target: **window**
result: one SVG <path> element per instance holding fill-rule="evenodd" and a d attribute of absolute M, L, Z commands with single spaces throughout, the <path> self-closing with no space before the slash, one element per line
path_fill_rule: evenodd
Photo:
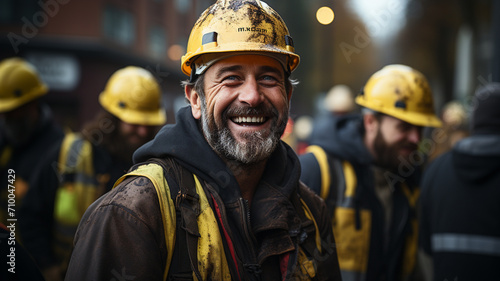
<path fill-rule="evenodd" d="M 167 40 L 165 32 L 163 28 L 159 26 L 153 26 L 149 31 L 149 50 L 154 58 L 157 58 L 162 59 L 166 57 L 167 49 Z"/>
<path fill-rule="evenodd" d="M 0 0 L 0 23 L 15 24 L 23 25 L 22 17 L 25 17 L 28 21 L 32 22 L 33 16 L 37 11 L 41 10 L 41 6 L 37 5 L 37 1 L 28 1 L 6 0 Z"/>
<path fill-rule="evenodd" d="M 190 9 L 191 5 L 191 0 L 175 0 L 175 4 L 177 11 L 184 14 Z"/>
<path fill-rule="evenodd" d="M 124 45 L 132 45 L 135 38 L 135 24 L 133 16 L 130 12 L 122 10 L 112 6 L 107 6 L 104 10 L 103 28 L 104 36 L 108 38 L 112 39 Z"/>

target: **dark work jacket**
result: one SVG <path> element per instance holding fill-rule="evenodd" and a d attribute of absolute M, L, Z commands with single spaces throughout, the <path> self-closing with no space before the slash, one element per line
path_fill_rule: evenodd
<path fill-rule="evenodd" d="M 434 265 L 434 280 L 493 280 L 497 278 L 500 259 L 500 135 L 475 135 L 459 141 L 452 150 L 442 155 L 432 162 L 425 172 L 422 182 L 421 211 L 421 240 L 424 250 L 432 256 Z"/>
<path fill-rule="evenodd" d="M 319 118 L 316 122 L 312 132 L 310 144 L 319 146 L 326 152 L 329 164 L 331 180 L 329 196 L 325 199 L 329 210 L 332 215 L 336 238 L 339 245 L 338 252 L 343 280 L 403 280 L 403 264 L 406 248 L 405 239 L 418 231 L 411 226 L 412 221 L 416 222 L 415 209 L 411 207 L 401 187 L 402 183 L 408 184 L 413 191 L 416 181 L 412 178 L 403 178 L 399 175 L 386 170 L 387 180 L 392 190 L 392 216 L 388 236 L 383 232 L 386 224 L 384 217 L 385 211 L 375 192 L 375 182 L 373 158 L 365 146 L 363 140 L 362 116 L 357 114 L 342 116 L 336 116 L 330 115 Z M 318 162 L 312 153 L 305 153 L 299 157 L 302 167 L 301 180 L 315 192 L 320 195 L 321 185 L 321 174 Z M 341 165 L 344 160 L 351 164 L 356 176 L 355 194 L 351 197 L 346 197 L 345 190 L 344 172 Z M 343 268 L 342 258 L 348 256 L 352 262 L 354 256 L 360 256 L 356 263 L 360 264 L 366 262 L 366 270 Z M 360 235 L 359 239 L 346 238 L 342 237 L 351 233 Z M 361 232 L 368 232 L 369 241 L 360 242 L 364 236 Z M 361 249 L 360 245 L 370 245 L 367 251 Z M 363 223 L 363 215 L 367 221 Z M 412 177 L 418 176 L 415 172 Z M 414 240 L 416 245 L 416 236 Z"/>
<path fill-rule="evenodd" d="M 241 196 L 237 181 L 231 171 L 206 142 L 198 126 L 198 121 L 193 118 L 189 107 L 185 107 L 178 112 L 176 125 L 165 125 L 153 140 L 142 147 L 134 154 L 134 162 L 142 162 L 152 158 L 172 158 L 184 168 L 198 177 L 207 192 L 206 186 L 217 193 L 211 195 L 220 199 L 223 221 L 227 221 L 228 231 L 234 246 L 242 280 L 281 280 L 279 255 L 295 250 L 299 226 L 298 214 L 290 200 L 294 196 L 299 193 L 310 209 L 318 225 L 323 251 L 314 255 L 318 263 L 316 280 L 339 280 L 340 276 L 330 220 L 322 200 L 306 188 L 299 189 L 300 166 L 295 154 L 291 148 L 281 142 L 268 161 L 266 168 L 252 200 L 251 209 Z M 120 184 L 93 204 L 87 211 L 80 224 L 75 240 L 75 249 L 72 256 L 66 280 L 108 280 L 120 274 L 140 280 L 162 280 L 166 262 L 167 251 L 165 243 L 164 229 L 157 195 L 153 184 L 144 177 L 136 177 Z M 229 266 L 234 268 L 230 253 L 226 253 Z"/>
<path fill-rule="evenodd" d="M 47 105 L 41 104 L 40 110 L 41 114 L 40 119 L 34 132 L 27 143 L 20 145 L 16 143 L 11 144 L 2 138 L 0 129 L 0 155 L 2 155 L 1 161 L 4 161 L 3 156 L 6 150 L 12 150 L 9 159 L 4 163 L 0 163 L 1 182 L 0 189 L 0 220 L 5 220 L 7 206 L 7 180 L 9 168 L 13 170 L 15 175 L 16 197 L 16 210 L 18 210 L 22 203 L 22 200 L 29 188 L 30 181 L 34 173 L 34 169 L 38 164 L 44 160 L 44 156 L 48 148 L 56 143 L 61 141 L 64 135 L 63 131 L 53 119 L 51 111 Z M 2 222 L 7 224 L 6 220 Z"/>

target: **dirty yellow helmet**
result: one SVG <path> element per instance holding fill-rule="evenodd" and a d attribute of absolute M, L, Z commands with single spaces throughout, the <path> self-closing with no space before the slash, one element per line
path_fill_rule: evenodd
<path fill-rule="evenodd" d="M 144 125 L 161 125 L 165 123 L 166 119 L 166 115 L 164 110 L 161 105 L 161 96 L 160 87 L 150 72 L 142 68 L 133 66 L 129 66 L 115 72 L 109 79 L 104 90 L 99 97 L 100 104 L 108 111 L 124 122 L 131 124 Z"/>
<path fill-rule="evenodd" d="M 431 90 L 424 75 L 418 71 L 410 67 L 403 65 L 388 65 L 378 71 L 370 77 L 362 92 L 356 99 L 356 103 L 362 106 L 394 117 L 417 126 L 440 127 L 442 123 L 435 114 Z"/>
<path fill-rule="evenodd" d="M 0 112 L 7 112 L 15 109 L 41 96 L 45 95 L 48 91 L 48 87 L 43 83 L 34 67 L 26 61 L 20 58 L 9 58 L 0 62 Z"/>
<path fill-rule="evenodd" d="M 256 0 L 218 0 L 217 2 L 205 10 L 193 27 L 188 41 L 187 52 L 181 59 L 181 69 L 187 76 L 193 76 L 192 70 L 201 65 L 208 67 L 207 63 L 219 58 L 231 55 L 235 52 L 254 53 L 271 56 L 276 58 L 280 56 L 284 59 L 277 59 L 284 64 L 285 71 L 292 72 L 299 63 L 299 57 L 294 51 L 293 41 L 284 22 L 277 12 L 262 1 Z"/>

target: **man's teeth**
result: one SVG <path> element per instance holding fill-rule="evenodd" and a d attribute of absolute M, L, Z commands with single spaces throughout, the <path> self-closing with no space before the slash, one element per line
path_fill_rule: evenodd
<path fill-rule="evenodd" d="M 264 117 L 236 117 L 232 120 L 236 123 L 263 123 L 264 121 Z"/>

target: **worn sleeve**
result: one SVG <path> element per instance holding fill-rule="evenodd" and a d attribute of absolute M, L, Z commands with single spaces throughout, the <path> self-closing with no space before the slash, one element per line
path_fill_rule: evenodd
<path fill-rule="evenodd" d="M 157 195 L 153 185 L 149 180 L 143 177 L 133 177 L 126 180 L 92 204 L 87 211 L 81 221 L 75 237 L 74 248 L 65 280 L 162 280 L 166 261 L 166 251 L 161 214 Z"/>

